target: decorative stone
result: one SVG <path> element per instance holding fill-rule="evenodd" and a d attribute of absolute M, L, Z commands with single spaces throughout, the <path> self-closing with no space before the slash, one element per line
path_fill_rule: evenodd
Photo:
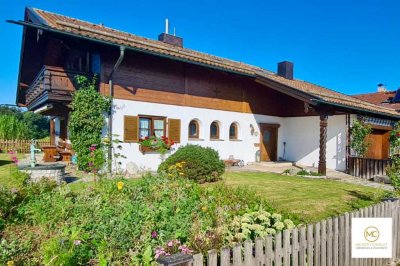
<path fill-rule="evenodd" d="M 128 162 L 126 165 L 126 173 L 130 175 L 134 175 L 138 173 L 139 171 L 139 167 L 133 162 Z"/>
<path fill-rule="evenodd" d="M 60 184 L 64 181 L 65 169 L 66 165 L 62 164 L 39 164 L 34 167 L 32 167 L 29 165 L 22 165 L 18 166 L 19 170 L 26 173 L 30 176 L 30 180 L 33 182 L 38 182 L 44 178 L 49 179 L 54 181 L 58 184 Z"/>
<path fill-rule="evenodd" d="M 191 265 L 191 264 L 193 261 L 193 256 L 188 254 L 177 253 L 169 256 L 164 256 L 160 257 L 155 261 L 161 265 L 167 266 L 180 265 Z"/>

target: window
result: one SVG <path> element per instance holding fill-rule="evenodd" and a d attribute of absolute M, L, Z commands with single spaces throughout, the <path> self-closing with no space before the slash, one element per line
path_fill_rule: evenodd
<path fill-rule="evenodd" d="M 215 121 L 211 123 L 210 128 L 210 139 L 219 139 L 219 126 L 218 122 Z"/>
<path fill-rule="evenodd" d="M 193 138 L 198 139 L 199 137 L 199 124 L 196 120 L 192 120 L 191 122 L 190 120 L 188 131 L 189 138 Z"/>
<path fill-rule="evenodd" d="M 232 140 L 237 140 L 238 138 L 238 127 L 237 123 L 233 123 L 230 125 L 229 132 L 229 139 Z"/>
<path fill-rule="evenodd" d="M 139 116 L 139 138 L 141 139 L 145 139 L 143 138 L 154 136 L 158 137 L 165 136 L 165 118 L 161 117 L 141 116 Z"/>

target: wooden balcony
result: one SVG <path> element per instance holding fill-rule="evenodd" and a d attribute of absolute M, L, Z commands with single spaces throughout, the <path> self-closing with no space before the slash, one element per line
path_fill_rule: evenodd
<path fill-rule="evenodd" d="M 72 93 L 76 88 L 75 79 L 74 79 L 76 75 L 82 75 L 91 76 L 91 73 L 86 73 L 67 70 L 59 67 L 47 66 L 43 66 L 29 87 L 26 92 L 26 105 L 29 110 L 35 110 L 44 104 L 61 104 L 66 106 L 71 102 L 72 98 Z"/>

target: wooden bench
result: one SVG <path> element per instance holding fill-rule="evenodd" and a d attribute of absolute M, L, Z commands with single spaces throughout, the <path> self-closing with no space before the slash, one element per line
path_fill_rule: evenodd
<path fill-rule="evenodd" d="M 59 155 L 59 159 L 64 162 L 70 163 L 73 154 L 71 145 L 65 142 L 66 141 L 59 140 L 57 144 L 57 151 Z"/>

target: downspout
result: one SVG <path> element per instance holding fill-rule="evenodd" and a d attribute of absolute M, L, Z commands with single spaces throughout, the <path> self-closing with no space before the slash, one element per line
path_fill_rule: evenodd
<path fill-rule="evenodd" d="M 111 72 L 108 77 L 109 87 L 109 95 L 111 99 L 111 103 L 108 120 L 108 138 L 110 142 L 110 144 L 108 150 L 108 171 L 110 175 L 112 172 L 112 140 L 113 142 L 112 136 L 113 116 L 113 79 L 114 73 L 115 73 L 122 62 L 124 58 L 125 54 L 125 46 L 120 46 L 120 53 L 119 57 L 114 66 Z"/>

